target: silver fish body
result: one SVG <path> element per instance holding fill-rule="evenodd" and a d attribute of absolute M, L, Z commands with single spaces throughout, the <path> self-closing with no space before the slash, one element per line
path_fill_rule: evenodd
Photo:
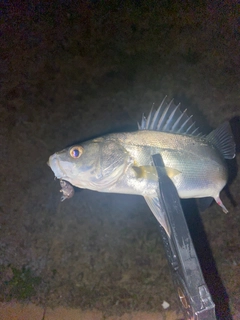
<path fill-rule="evenodd" d="M 197 198 L 212 197 L 227 212 L 219 197 L 219 193 L 225 185 L 228 177 L 226 164 L 224 158 L 233 158 L 235 154 L 235 145 L 233 141 L 229 124 L 225 123 L 207 136 L 197 135 L 197 130 L 189 117 L 185 115 L 175 106 L 170 103 L 161 111 L 151 112 L 147 119 L 143 116 L 139 131 L 127 133 L 114 133 L 88 141 L 53 154 L 49 159 L 49 164 L 56 177 L 69 182 L 74 186 L 104 192 L 143 195 L 154 214 L 169 235 L 167 223 L 157 197 L 158 187 L 158 176 L 152 160 L 152 155 L 160 154 L 162 158 L 168 175 L 172 180 L 178 192 L 180 198 Z M 164 132 L 163 126 L 168 127 Z M 184 124 L 188 122 L 187 128 Z"/>

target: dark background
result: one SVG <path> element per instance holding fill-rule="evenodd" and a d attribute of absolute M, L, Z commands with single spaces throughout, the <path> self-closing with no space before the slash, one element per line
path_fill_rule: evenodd
<path fill-rule="evenodd" d="M 96 308 L 110 314 L 120 313 L 135 310 L 162 311 L 161 303 L 165 300 L 169 302 L 171 310 L 179 310 L 160 236 L 158 224 L 142 198 L 136 196 L 98 193 L 87 190 L 77 192 L 73 198 L 61 203 L 58 183 L 46 163 L 50 155 L 77 140 L 85 140 L 91 137 L 121 130 L 135 130 L 143 112 L 148 113 L 153 103 L 158 104 L 166 94 L 188 108 L 188 113 L 192 113 L 205 134 L 226 120 L 230 120 L 238 144 L 239 138 L 240 60 L 239 56 L 240 28 L 240 9 L 238 1 L 143 1 L 56 1 L 6 2 L 1 3 L 0 48 L 0 225 L 0 299 L 5 302 L 12 299 L 25 300 L 49 306 L 64 305 L 91 309 Z M 228 190 L 222 192 L 222 201 L 230 211 L 226 216 L 215 203 L 200 216 L 189 202 L 183 202 L 191 231 L 207 283 L 217 306 L 217 312 L 220 319 L 240 319 L 240 268 L 239 201 L 240 180 L 237 176 L 236 159 L 230 162 L 231 180 Z"/>

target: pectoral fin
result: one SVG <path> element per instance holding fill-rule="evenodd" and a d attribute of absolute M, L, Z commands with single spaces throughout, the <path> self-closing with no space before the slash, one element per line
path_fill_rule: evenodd
<path fill-rule="evenodd" d="M 166 172 L 169 178 L 172 178 L 177 175 L 181 173 L 179 170 L 173 168 L 167 167 L 165 167 Z"/>
<path fill-rule="evenodd" d="M 136 178 L 139 179 L 143 178 L 151 180 L 156 180 L 158 179 L 157 172 L 155 166 L 134 166 L 132 167 L 136 174 Z M 179 170 L 173 168 L 167 167 L 165 167 L 166 172 L 169 178 L 171 178 L 181 173 Z"/>
<path fill-rule="evenodd" d="M 154 166 L 134 166 L 132 167 L 135 172 L 137 180 L 138 179 L 143 179 L 156 180 L 158 179 L 157 172 Z"/>
<path fill-rule="evenodd" d="M 151 197 L 147 196 L 144 197 L 148 205 L 155 217 L 161 225 L 165 230 L 168 236 L 170 237 L 170 229 L 165 213 L 164 209 L 162 208 L 159 200 L 157 196 L 157 194 L 155 197 Z"/>

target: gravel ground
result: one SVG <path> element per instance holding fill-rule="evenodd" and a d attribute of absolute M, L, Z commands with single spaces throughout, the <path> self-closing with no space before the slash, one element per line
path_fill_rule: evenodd
<path fill-rule="evenodd" d="M 143 112 L 147 113 L 153 103 L 158 104 L 165 95 L 178 101 L 192 113 L 205 134 L 226 120 L 230 120 L 236 140 L 238 153 L 235 160 L 229 161 L 230 173 L 230 182 L 221 197 L 229 212 L 226 216 L 215 203 L 200 216 L 196 209 L 190 216 L 192 201 L 183 203 L 189 225 L 205 278 L 215 302 L 219 319 L 240 319 L 240 266 L 239 201 L 240 179 L 236 169 L 239 158 L 240 128 L 240 68 L 239 51 L 240 36 L 239 5 L 237 1 L 189 1 L 184 5 L 177 1 L 130 1 L 80 1 L 77 6 L 75 1 L 54 1 L 50 4 L 31 0 L 31 6 L 23 3 L 6 7 L 1 16 L 0 61 L 0 178 L 0 301 L 21 300 L 49 307 L 64 306 L 103 311 L 106 316 L 117 315 L 132 311 L 161 312 L 164 299 L 170 304 L 169 310 L 178 312 L 179 308 L 161 241 L 158 224 L 142 198 L 136 196 L 98 193 L 86 190 L 76 190 L 75 196 L 68 201 L 60 202 L 59 183 L 53 179 L 53 175 L 46 163 L 50 155 L 77 141 L 81 141 L 110 132 L 134 130 Z"/>

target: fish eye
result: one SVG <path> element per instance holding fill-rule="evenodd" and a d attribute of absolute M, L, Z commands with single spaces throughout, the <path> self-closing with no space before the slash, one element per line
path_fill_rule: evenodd
<path fill-rule="evenodd" d="M 76 147 L 72 147 L 70 150 L 70 155 L 71 157 L 77 159 L 75 158 L 79 158 L 82 154 L 83 152 L 83 148 L 78 146 L 74 146 Z"/>

